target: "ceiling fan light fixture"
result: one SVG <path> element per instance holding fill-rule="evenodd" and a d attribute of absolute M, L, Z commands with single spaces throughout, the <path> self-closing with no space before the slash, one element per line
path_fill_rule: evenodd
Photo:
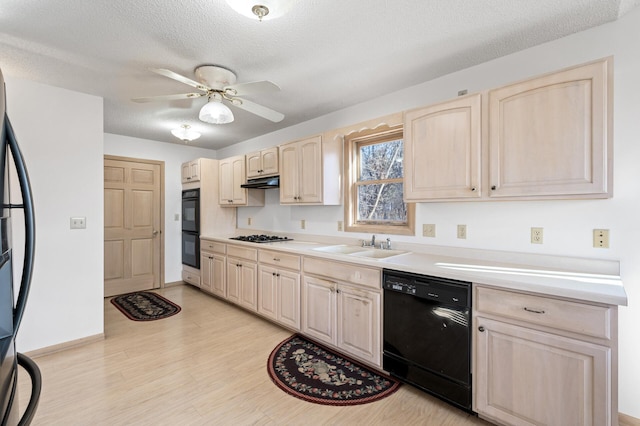
<path fill-rule="evenodd" d="M 229 5 L 237 12 L 242 15 L 255 20 L 256 19 L 260 21 L 272 20 L 285 14 L 290 8 L 294 0 L 226 0 Z"/>
<path fill-rule="evenodd" d="M 222 103 L 222 100 L 217 97 L 211 97 L 208 103 L 202 107 L 199 113 L 199 118 L 201 121 L 213 124 L 226 124 L 234 121 L 234 117 L 232 111 L 227 106 Z"/>
<path fill-rule="evenodd" d="M 187 124 L 183 124 L 178 128 L 171 130 L 172 135 L 186 143 L 187 143 L 199 138 L 202 135 L 196 131 L 191 129 L 191 126 Z"/>

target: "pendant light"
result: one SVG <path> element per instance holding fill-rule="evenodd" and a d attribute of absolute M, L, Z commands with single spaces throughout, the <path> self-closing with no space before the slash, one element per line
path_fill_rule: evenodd
<path fill-rule="evenodd" d="M 198 139 L 201 135 L 199 132 L 192 130 L 190 125 L 184 124 L 178 128 L 171 130 L 171 133 L 177 138 L 181 140 L 186 143 Z"/>
<path fill-rule="evenodd" d="M 199 119 L 204 122 L 215 124 L 223 124 L 233 122 L 234 118 L 232 111 L 227 106 L 223 104 L 221 96 L 217 93 L 213 93 L 209 99 L 208 103 L 201 108 L 199 115 Z"/>

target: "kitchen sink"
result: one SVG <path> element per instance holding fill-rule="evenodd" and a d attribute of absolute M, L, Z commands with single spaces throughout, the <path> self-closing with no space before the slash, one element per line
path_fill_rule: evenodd
<path fill-rule="evenodd" d="M 385 259 L 394 256 L 407 253 L 406 251 L 396 250 L 387 250 L 367 248 L 358 246 L 340 245 L 335 245 L 333 246 L 326 246 L 314 248 L 312 250 L 335 254 L 343 254 L 351 256 L 373 259 Z"/>
<path fill-rule="evenodd" d="M 352 253 L 351 255 L 355 257 L 363 257 L 375 259 L 383 259 L 407 253 L 406 251 L 396 250 L 389 250 L 375 249 L 373 250 L 369 250 Z"/>
<path fill-rule="evenodd" d="M 367 249 L 357 246 L 339 245 L 332 246 L 325 246 L 321 247 L 313 248 L 313 250 L 318 251 L 329 253 L 344 254 L 352 254 L 358 252 L 363 252 Z"/>

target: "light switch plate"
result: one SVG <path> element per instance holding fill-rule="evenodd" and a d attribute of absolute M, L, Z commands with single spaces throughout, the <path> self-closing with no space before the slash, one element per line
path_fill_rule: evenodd
<path fill-rule="evenodd" d="M 429 237 L 433 238 L 437 235 L 435 235 L 436 230 L 436 225 L 434 224 L 423 224 L 423 236 L 425 237 Z"/>
<path fill-rule="evenodd" d="M 462 224 L 458 224 L 460 225 L 457 225 L 457 238 L 460 239 L 466 239 L 467 237 L 467 230 L 466 225 Z"/>

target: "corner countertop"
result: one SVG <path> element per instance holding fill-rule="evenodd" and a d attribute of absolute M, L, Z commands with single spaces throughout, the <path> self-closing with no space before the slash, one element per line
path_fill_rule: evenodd
<path fill-rule="evenodd" d="M 383 268 L 460 280 L 507 289 L 524 291 L 547 296 L 554 296 L 610 305 L 627 305 L 627 296 L 619 272 L 619 265 L 617 261 L 483 250 L 448 247 L 424 246 L 410 244 L 397 248 L 405 253 L 381 259 L 361 257 L 347 254 L 324 252 L 316 249 L 336 245 L 350 245 L 334 242 L 328 243 L 326 239 L 305 235 L 303 241 L 297 236 L 291 241 L 258 244 L 228 239 L 234 235 L 224 236 L 201 236 L 206 239 L 224 243 L 247 246 L 260 249 L 276 250 L 372 267 Z"/>

